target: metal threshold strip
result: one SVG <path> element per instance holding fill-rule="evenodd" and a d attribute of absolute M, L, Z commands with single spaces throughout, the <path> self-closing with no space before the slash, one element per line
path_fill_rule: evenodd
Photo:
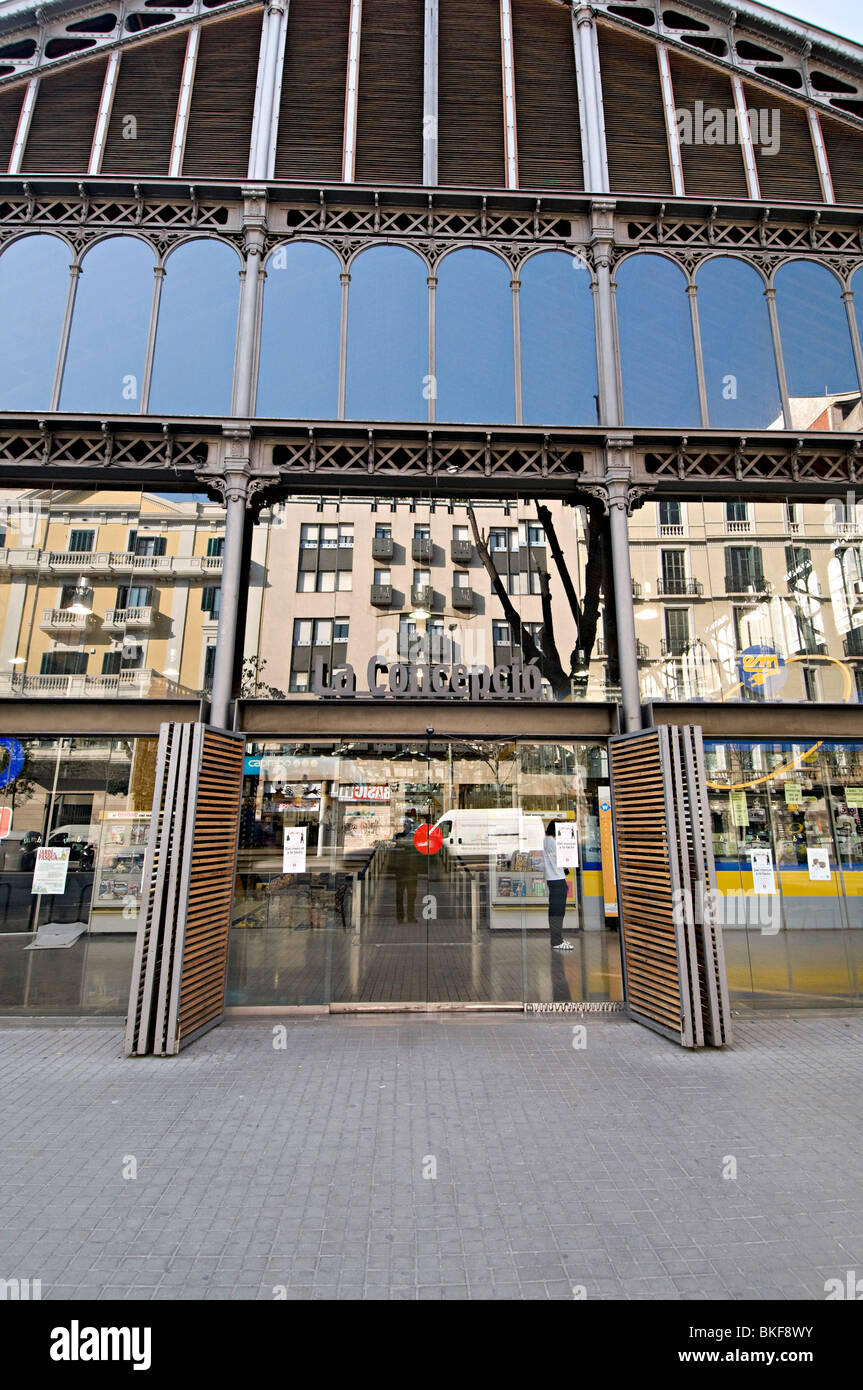
<path fill-rule="evenodd" d="M 232 1006 L 225 1009 L 225 1019 L 244 1017 L 363 1014 L 424 1013 L 617 1013 L 624 1012 L 626 1006 L 620 1001 L 527 1002 L 521 1001 L 481 1002 L 444 1001 L 436 1002 L 384 1002 L 349 1001 L 315 1005 L 267 1005 Z"/>

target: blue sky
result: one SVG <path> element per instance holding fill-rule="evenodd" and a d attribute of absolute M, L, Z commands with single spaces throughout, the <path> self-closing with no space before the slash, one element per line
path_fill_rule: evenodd
<path fill-rule="evenodd" d="M 779 0 L 772 0 L 772 7 L 788 15 L 792 15 L 840 35 L 858 42 L 863 42 L 863 6 L 859 0 Z"/>

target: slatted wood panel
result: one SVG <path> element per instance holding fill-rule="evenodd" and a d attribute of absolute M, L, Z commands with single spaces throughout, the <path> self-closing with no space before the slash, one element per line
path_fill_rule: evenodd
<path fill-rule="evenodd" d="M 438 179 L 441 185 L 501 187 L 506 186 L 500 12 L 498 0 L 440 0 L 439 33 Z"/>
<path fill-rule="evenodd" d="M 230 915 L 234 888 L 237 843 L 244 760 L 244 739 L 211 729 L 203 730 L 197 778 L 193 839 L 183 925 L 182 970 L 175 1034 L 179 1045 L 223 1013 Z"/>
<path fill-rule="evenodd" d="M 513 0 L 513 44 L 514 52 L 519 186 L 526 188 L 582 191 L 584 185 L 572 24 L 569 11 L 563 7 L 550 5 L 547 0 Z"/>
<path fill-rule="evenodd" d="M 223 1013 L 228 934 L 234 882 L 244 747 L 243 737 L 195 724 L 168 724 L 160 729 L 154 806 L 146 855 L 126 1036 L 126 1055 L 173 1055 L 202 1030 L 217 1024 Z"/>
<path fill-rule="evenodd" d="M 653 42 L 632 37 L 605 24 L 598 24 L 599 47 L 610 186 L 612 193 L 632 192 L 670 194 L 673 188 L 656 48 Z"/>
<path fill-rule="evenodd" d="M 247 178 L 262 23 L 262 11 L 256 7 L 253 11 L 202 26 L 196 65 L 182 175 L 209 178 Z"/>
<path fill-rule="evenodd" d="M 275 169 L 276 179 L 336 181 L 341 180 L 350 8 L 349 0 L 291 0 L 284 63 Z"/>
<path fill-rule="evenodd" d="M 360 54 L 356 160 L 356 181 L 408 184 L 421 184 L 423 172 L 423 106 L 424 0 L 363 0 Z"/>
<path fill-rule="evenodd" d="M 691 996 L 683 928 L 676 906 L 680 886 L 675 846 L 676 834 L 669 806 L 667 778 L 668 758 L 668 730 L 660 729 L 611 742 L 611 766 L 623 952 L 628 1008 L 633 1017 L 691 1047 L 694 1042 Z"/>
<path fill-rule="evenodd" d="M 680 144 L 686 194 L 691 196 L 747 198 L 748 192 L 742 146 L 737 142 L 721 144 Z M 695 131 L 696 102 L 703 103 L 703 110 L 718 109 L 724 114 L 734 110 L 734 97 L 729 75 L 672 51 L 670 61 L 676 111 L 690 112 L 693 122 L 693 136 Z"/>
<path fill-rule="evenodd" d="M 827 153 L 836 200 L 840 204 L 863 204 L 863 132 L 819 113 L 823 137 Z"/>
<path fill-rule="evenodd" d="M 695 928 L 699 946 L 701 994 L 705 1004 L 705 1040 L 715 1046 L 728 1045 L 732 1039 L 731 1013 L 721 923 L 716 909 L 718 898 L 712 832 L 712 822 L 707 785 L 702 732 L 699 727 L 687 726 L 680 730 L 689 789 L 692 852 L 695 873 L 704 885 L 704 892 L 695 899 Z"/>
<path fill-rule="evenodd" d="M 0 171 L 5 172 L 8 168 L 27 84 L 22 84 L 0 91 Z"/>
<path fill-rule="evenodd" d="M 766 90 L 743 84 L 748 109 L 779 111 L 780 142 L 778 152 L 773 155 L 765 155 L 760 144 L 755 145 L 755 157 L 762 200 L 823 202 L 819 176 L 807 116 L 804 109 Z"/>
<path fill-rule="evenodd" d="M 168 174 L 171 148 L 188 35 L 184 32 L 128 48 L 122 53 L 102 163 L 102 172 L 123 175 Z M 135 139 L 124 138 L 124 129 L 128 132 L 130 128 L 125 118 L 131 115 L 135 118 Z"/>
<path fill-rule="evenodd" d="M 104 56 L 41 77 L 21 170 L 28 173 L 87 173 L 107 63 Z"/>

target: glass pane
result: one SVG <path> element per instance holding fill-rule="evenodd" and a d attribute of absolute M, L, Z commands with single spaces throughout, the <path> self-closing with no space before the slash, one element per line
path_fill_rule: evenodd
<path fill-rule="evenodd" d="M 597 421 L 597 390 L 593 299 L 588 268 L 579 258 L 550 251 L 531 257 L 521 270 L 520 310 L 523 416 L 525 423 L 576 425 L 591 425 Z"/>
<path fill-rule="evenodd" d="M 707 261 L 697 271 L 698 306 L 710 424 L 714 427 L 743 428 L 783 428 L 782 406 L 763 280 L 754 268 L 731 258 L 718 258 Z"/>
<path fill-rule="evenodd" d="M 215 648 L 222 556 L 208 548 L 224 536 L 224 508 L 185 493 L 161 494 L 105 489 L 62 491 L 56 499 L 50 491 L 8 490 L 0 495 L 0 518 L 5 528 L 0 601 L 0 695 L 37 695 L 41 697 L 154 698 L 198 695 L 207 687 L 209 650 Z"/>
<path fill-rule="evenodd" d="M 0 360 L 4 364 L 0 380 L 0 410 L 39 410 L 49 408 L 69 285 L 69 265 L 73 255 L 59 238 L 48 236 L 29 236 L 13 243 L 0 255 Z"/>
<path fill-rule="evenodd" d="M 799 261 L 781 267 L 775 277 L 777 309 L 792 413 L 791 429 L 856 430 L 860 428 L 860 385 L 857 379 L 847 317 L 838 280 L 825 266 Z"/>
<path fill-rule="evenodd" d="M 127 1005 L 145 851 L 154 787 L 156 743 L 153 739 L 101 738 L 3 739 L 0 778 L 12 817 L 12 829 L 0 844 L 0 1012 L 124 1014 Z M 39 850 L 53 850 L 57 876 L 50 889 L 43 881 Z M 56 949 L 30 950 L 38 932 L 40 941 L 52 940 Z"/>
<path fill-rule="evenodd" d="M 116 237 L 99 243 L 84 256 L 78 283 L 60 401 L 62 411 L 129 413 L 139 411 L 154 287 L 154 260 L 152 250 L 133 237 Z"/>
<path fill-rule="evenodd" d="M 263 301 L 263 315 L 257 405 L 257 414 L 278 418 L 336 418 L 338 406 L 340 314 L 340 263 L 332 251 L 318 244 L 299 242 L 273 251 L 267 262 Z"/>
<path fill-rule="evenodd" d="M 642 696 L 646 699 L 857 703 L 858 695 L 856 673 L 863 650 L 863 579 L 857 520 L 846 520 L 846 504 L 839 498 L 834 503 L 802 502 L 686 501 L 678 523 L 670 523 L 660 504 L 649 503 L 630 520 L 631 551 Z M 661 545 L 667 535 L 675 538 L 674 552 Z M 672 618 L 671 611 L 684 612 L 689 616 Z"/>
<path fill-rule="evenodd" d="M 238 306 L 240 261 L 234 249 L 214 240 L 200 240 L 180 246 L 166 261 L 166 273 L 161 293 L 149 407 L 150 413 L 173 413 L 187 415 L 221 415 L 230 410 Z"/>
<path fill-rule="evenodd" d="M 421 420 L 427 418 L 427 401 L 431 390 L 428 374 L 428 268 L 418 255 L 401 247 L 379 247 L 361 253 L 352 264 L 348 306 L 348 337 L 346 395 L 346 417 L 353 419 L 384 420 Z"/>
<path fill-rule="evenodd" d="M 511 271 L 495 254 L 469 247 L 446 255 L 439 266 L 436 299 L 436 327 L 437 419 L 444 421 L 480 423 L 508 423 L 514 420 L 514 372 Z"/>
<path fill-rule="evenodd" d="M 625 260 L 617 271 L 617 305 L 623 384 L 625 422 L 632 426 L 698 427 L 701 423 L 690 311 L 684 274 L 665 257 L 639 253 Z"/>

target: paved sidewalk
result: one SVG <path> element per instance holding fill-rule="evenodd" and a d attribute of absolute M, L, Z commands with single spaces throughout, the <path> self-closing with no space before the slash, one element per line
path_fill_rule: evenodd
<path fill-rule="evenodd" d="M 825 1280 L 863 1269 L 863 1016 L 738 1019 L 735 1050 L 690 1054 L 620 1017 L 585 1017 L 585 1047 L 576 1049 L 578 1018 L 505 1016 L 314 1017 L 285 1021 L 285 1050 L 274 1049 L 274 1019 L 225 1024 L 175 1059 L 123 1060 L 121 1030 L 114 1025 L 67 1027 L 0 1026 L 0 1277 L 42 1279 L 42 1298 L 272 1299 L 278 1289 L 291 1298 L 571 1299 L 576 1285 L 591 1299 L 823 1299 Z"/>

